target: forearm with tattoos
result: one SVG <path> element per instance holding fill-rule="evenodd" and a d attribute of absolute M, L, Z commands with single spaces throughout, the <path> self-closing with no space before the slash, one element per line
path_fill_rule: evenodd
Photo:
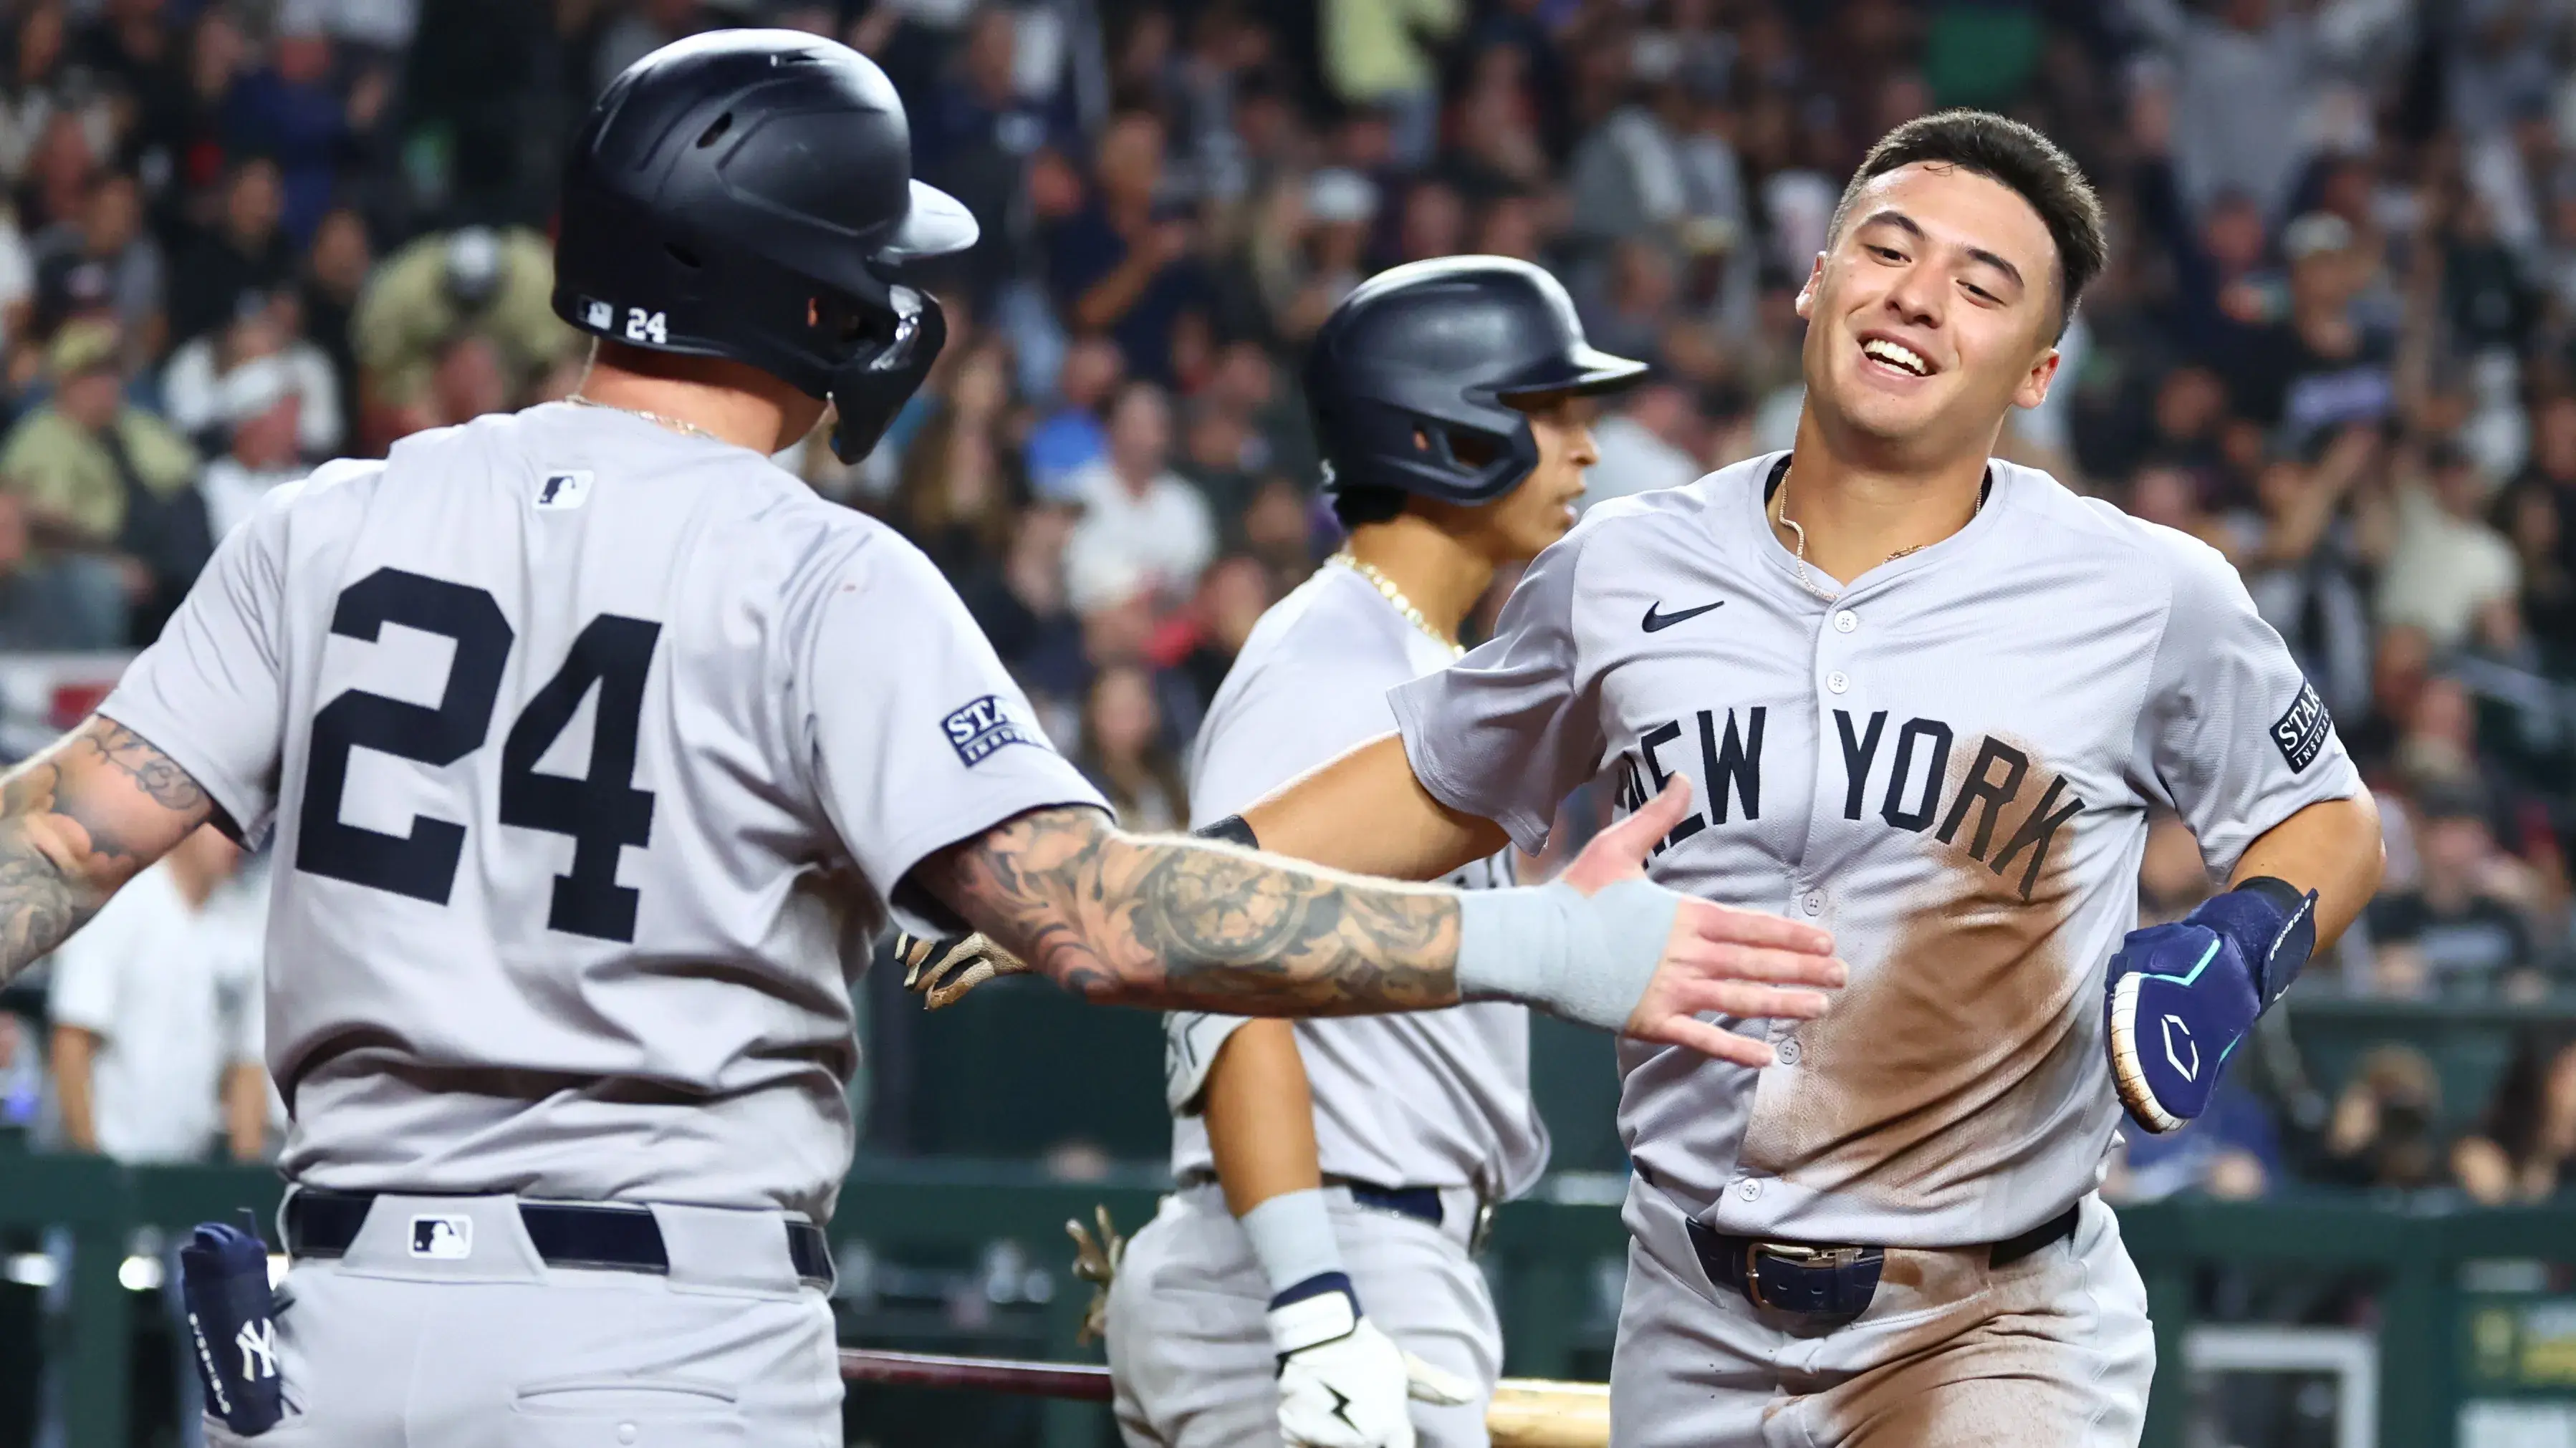
<path fill-rule="evenodd" d="M 1459 902 L 1448 892 L 1362 879 L 1190 838 L 1126 835 L 1095 809 L 1063 808 L 1035 812 L 952 848 L 925 866 L 919 881 L 974 926 L 1049 977 L 1095 1001 L 1252 1014 L 1317 1015 L 1434 1008 L 1458 1003 Z"/>
<path fill-rule="evenodd" d="M 139 735 L 108 718 L 95 717 L 0 779 L 0 983 L 49 952 L 86 922 L 127 880 L 160 857 L 212 814 L 213 804 L 194 779 Z"/>

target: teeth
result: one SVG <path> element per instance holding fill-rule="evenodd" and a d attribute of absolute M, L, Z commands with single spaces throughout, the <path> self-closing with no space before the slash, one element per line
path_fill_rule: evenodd
<path fill-rule="evenodd" d="M 1921 376 L 1928 375 L 1930 370 L 1928 363 L 1913 351 L 1899 344 L 1882 339 L 1872 339 L 1864 343 L 1864 354 Z"/>

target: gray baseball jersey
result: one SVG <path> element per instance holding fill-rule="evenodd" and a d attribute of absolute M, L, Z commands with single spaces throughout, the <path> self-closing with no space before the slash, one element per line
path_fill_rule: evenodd
<path fill-rule="evenodd" d="M 949 924 L 901 884 L 924 855 L 1027 809 L 1101 800 L 1036 731 L 1026 702 L 929 561 L 878 523 L 826 502 L 756 454 L 619 413 L 553 404 L 405 439 L 384 462 L 337 462 L 278 492 L 228 539 L 178 615 L 101 708 L 184 766 L 248 834 L 277 833 L 268 956 L 267 1058 L 295 1116 L 283 1164 L 291 1179 L 328 1188 L 783 1207 L 827 1218 L 853 1146 L 843 1091 L 857 1059 L 847 990 L 889 912 L 915 930 Z"/>
<path fill-rule="evenodd" d="M 1955 536 L 1872 570 L 1833 602 L 1806 584 L 1764 519 L 1765 492 L 1788 462 L 1776 454 L 1726 468 L 1690 486 L 1606 503 L 1536 562 L 1507 605 L 1496 637 L 1450 669 L 1398 689 L 1391 699 L 1416 773 L 1439 799 L 1504 824 L 1525 849 L 1542 845 L 1558 800 L 1580 781 L 1607 775 L 1629 809 L 1677 774 L 1693 783 L 1693 811 L 1654 852 L 1650 873 L 1675 889 L 1826 925 L 1852 981 L 1820 1021 L 1750 1024 L 1778 1046 L 1777 1064 L 1754 1072 L 1677 1050 L 1622 1042 L 1621 1130 L 1642 1175 L 1721 1231 L 1805 1240 L 1943 1246 L 1999 1240 L 2043 1222 L 2096 1185 L 2119 1113 L 2101 1044 L 2103 968 L 2133 923 L 2149 807 L 2176 809 L 2215 871 L 2229 870 L 2250 841 L 2309 803 L 2356 794 L 2360 785 L 2321 704 L 2222 556 L 2198 542 L 2072 494 L 2043 473 L 1996 461 L 1983 510 Z"/>
<path fill-rule="evenodd" d="M 1298 1021 L 1295 1029 L 1314 1100 L 1319 1161 L 1324 1174 L 1384 1185 L 1475 1186 L 1493 1198 L 1516 1195 L 1545 1169 L 1547 1135 L 1528 1093 L 1528 1012 L 1521 1006 L 1489 1002 L 1420 1014 Z M 1394 727 L 1385 691 L 1450 663 L 1450 653 L 1403 618 L 1369 582 L 1347 567 L 1327 566 L 1263 615 L 1212 703 L 1191 762 L 1193 825 L 1235 814 L 1295 777 Z M 1195 1109 L 1217 1048 L 1241 1018 L 1177 1012 L 1167 1019 L 1167 1086 L 1176 1114 L 1173 1165 L 1176 1176 L 1212 1167 L 1206 1129 Z M 1449 881 L 1465 889 L 1510 884 L 1509 853 L 1472 864 Z"/>

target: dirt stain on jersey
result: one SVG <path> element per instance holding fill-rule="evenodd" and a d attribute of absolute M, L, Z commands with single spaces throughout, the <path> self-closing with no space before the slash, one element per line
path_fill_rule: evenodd
<path fill-rule="evenodd" d="M 2082 973 L 2073 968 L 2065 933 L 2079 894 L 2068 841 L 2059 840 L 2022 893 L 2027 857 L 2015 858 L 2001 874 L 1969 848 L 1984 830 L 1962 829 L 1946 844 L 1929 830 L 1919 840 L 1945 867 L 1910 899 L 1882 959 L 1860 972 L 1827 1015 L 1798 1029 L 1801 1058 L 1794 1069 L 1767 1073 L 1744 1147 L 1745 1163 L 1821 1193 L 1843 1194 L 1890 1209 L 1934 1210 L 1959 1204 L 2001 1165 L 2000 1153 L 2070 1081 L 2083 1038 L 2078 1029 Z M 2003 840 L 2042 799 L 2027 783 L 2002 810 L 1992 839 Z M 1945 797 L 1956 799 L 1978 755 L 1963 749 L 1952 755 Z M 2033 781 L 2047 776 L 2036 754 L 2027 748 Z"/>

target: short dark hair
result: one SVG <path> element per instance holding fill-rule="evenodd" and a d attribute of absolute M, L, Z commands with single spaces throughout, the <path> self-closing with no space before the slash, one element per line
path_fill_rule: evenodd
<path fill-rule="evenodd" d="M 1871 180 L 1914 163 L 1944 164 L 1994 180 L 2022 197 L 2041 216 L 2059 256 L 2059 333 L 2073 317 L 2082 292 L 2102 271 L 2108 251 L 2101 203 L 2078 165 L 2058 146 L 2029 125 L 1993 113 L 1954 108 L 1909 120 L 1887 133 L 1868 152 L 1837 203 L 1828 236 L 1839 237 L 1858 192 Z"/>
<path fill-rule="evenodd" d="M 1338 523 L 1347 532 L 1362 526 L 1391 520 L 1404 512 L 1409 494 L 1392 487 L 1362 485 L 1335 489 L 1329 496 L 1329 503 Z"/>

